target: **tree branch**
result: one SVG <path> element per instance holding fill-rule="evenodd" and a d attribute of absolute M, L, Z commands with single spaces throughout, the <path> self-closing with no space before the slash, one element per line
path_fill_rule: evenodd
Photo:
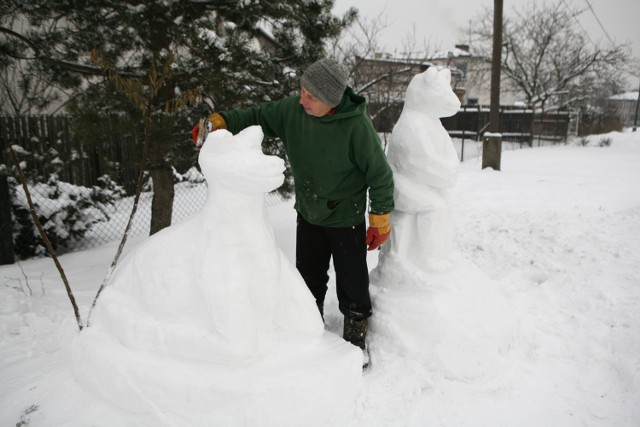
<path fill-rule="evenodd" d="M 41 223 L 38 218 L 25 177 L 14 149 L 10 146 L 11 155 L 19 175 L 20 180 L 24 191 L 32 218 L 45 245 L 62 279 L 69 299 L 72 305 L 78 326 L 80 331 L 83 329 L 83 325 L 77 304 L 64 270 L 61 265 L 53 247 Z"/>

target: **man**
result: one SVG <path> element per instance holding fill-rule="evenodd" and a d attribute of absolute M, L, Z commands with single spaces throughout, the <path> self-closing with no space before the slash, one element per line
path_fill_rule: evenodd
<path fill-rule="evenodd" d="M 393 178 L 379 139 L 366 112 L 365 100 L 347 86 L 348 73 L 345 67 L 329 59 L 322 59 L 309 66 L 301 76 L 301 95 L 266 103 L 254 108 L 232 110 L 215 113 L 209 117 L 213 130 L 226 128 L 234 134 L 251 125 L 260 125 L 266 136 L 279 138 L 283 141 L 294 178 L 297 216 L 296 266 L 316 300 L 321 316 L 327 289 L 329 263 L 332 256 L 336 275 L 336 288 L 340 311 L 344 316 L 343 338 L 366 351 L 365 340 L 372 309 L 369 293 L 369 279 L 366 258 L 367 250 L 374 250 L 387 240 L 390 232 L 389 215 L 393 208 Z M 370 198 L 369 229 L 365 230 L 367 191 Z M 192 132 L 195 142 L 198 132 L 197 125 Z"/>

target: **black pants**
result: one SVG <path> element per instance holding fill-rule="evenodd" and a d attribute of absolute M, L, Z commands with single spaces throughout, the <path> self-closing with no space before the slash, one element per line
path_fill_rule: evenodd
<path fill-rule="evenodd" d="M 352 227 L 324 227 L 311 224 L 298 214 L 297 221 L 296 266 L 320 307 L 323 305 L 327 289 L 329 263 L 332 256 L 336 275 L 336 288 L 340 311 L 347 317 L 359 320 L 371 316 L 371 302 L 369 292 L 369 277 L 366 259 L 367 255 L 365 222 Z"/>

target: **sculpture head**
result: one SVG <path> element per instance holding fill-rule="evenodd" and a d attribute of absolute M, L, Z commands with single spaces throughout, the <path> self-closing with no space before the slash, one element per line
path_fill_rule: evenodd
<path fill-rule="evenodd" d="M 263 154 L 262 149 L 263 132 L 260 126 L 252 126 L 235 135 L 224 129 L 210 133 L 200 152 L 198 161 L 210 187 L 218 186 L 232 189 L 241 193 L 258 194 L 263 194 L 279 187 L 284 179 L 283 173 L 285 169 L 284 161 L 279 157 Z"/>
<path fill-rule="evenodd" d="M 451 88 L 451 74 L 449 69 L 443 69 L 439 71 L 434 67 L 429 67 L 427 70 L 413 77 L 406 91 L 404 108 L 407 109 L 420 112 L 434 118 L 447 117 L 456 114 L 460 106 L 460 101 Z"/>

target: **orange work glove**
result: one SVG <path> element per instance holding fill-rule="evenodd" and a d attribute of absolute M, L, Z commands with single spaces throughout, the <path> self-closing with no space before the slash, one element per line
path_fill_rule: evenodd
<path fill-rule="evenodd" d="M 199 145 L 198 137 L 202 127 L 206 132 L 222 129 L 226 129 L 227 125 L 224 119 L 219 113 L 214 113 L 208 117 L 206 121 L 205 120 L 202 126 L 200 122 L 193 127 L 191 133 L 193 142 L 198 150 L 204 141 L 204 138 Z"/>
<path fill-rule="evenodd" d="M 376 249 L 385 242 L 388 238 L 391 230 L 391 226 L 389 221 L 390 215 L 389 213 L 383 214 L 379 214 L 369 213 L 369 227 L 367 231 L 365 242 L 368 246 L 369 251 Z"/>

